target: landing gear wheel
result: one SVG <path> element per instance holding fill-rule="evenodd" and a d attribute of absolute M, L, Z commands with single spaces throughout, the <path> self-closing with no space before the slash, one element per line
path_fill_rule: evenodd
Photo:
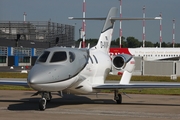
<path fill-rule="evenodd" d="M 122 102 L 122 95 L 120 94 L 118 94 L 118 90 L 115 90 L 114 93 L 114 101 L 115 99 L 117 104 L 121 104 Z"/>
<path fill-rule="evenodd" d="M 46 100 L 47 99 L 43 98 L 39 100 L 39 108 L 42 112 L 43 111 L 46 109 Z"/>
<path fill-rule="evenodd" d="M 116 100 L 117 104 L 121 104 L 122 102 L 122 95 L 120 94 L 118 94 L 118 99 Z"/>

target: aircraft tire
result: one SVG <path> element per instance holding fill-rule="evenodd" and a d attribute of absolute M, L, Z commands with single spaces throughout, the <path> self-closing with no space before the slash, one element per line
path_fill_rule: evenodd
<path fill-rule="evenodd" d="M 45 98 L 41 98 L 39 101 L 39 110 L 44 111 L 46 108 L 46 99 Z"/>
<path fill-rule="evenodd" d="M 122 102 L 122 95 L 120 94 L 118 94 L 118 99 L 116 101 L 117 104 L 121 104 Z"/>

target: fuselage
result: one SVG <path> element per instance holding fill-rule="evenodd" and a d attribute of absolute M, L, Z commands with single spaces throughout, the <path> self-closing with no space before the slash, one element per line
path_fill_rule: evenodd
<path fill-rule="evenodd" d="M 180 56 L 180 48 L 150 48 L 146 47 L 148 48 L 110 48 L 109 54 L 111 55 L 124 54 L 122 53 L 127 54 L 129 54 L 135 57 L 143 57 L 143 59 L 148 61 L 161 60 L 171 60 L 169 59 L 175 60 L 179 60 Z"/>
<path fill-rule="evenodd" d="M 92 85 L 93 84 L 103 84 L 106 77 L 108 75 L 111 68 L 111 60 L 108 54 L 106 54 L 96 49 L 84 50 L 73 48 L 67 48 L 53 47 L 55 48 L 50 48 L 44 51 L 44 53 L 37 59 L 36 63 L 32 68 L 28 76 L 28 82 L 29 86 L 38 91 L 55 91 L 70 90 L 74 92 L 83 93 L 88 93 L 93 92 Z"/>
<path fill-rule="evenodd" d="M 111 69 L 111 59 L 108 53 L 110 45 L 112 38 L 112 36 L 114 25 L 115 20 L 110 19 L 115 16 L 116 16 L 117 12 L 117 8 L 113 7 L 114 8 L 111 8 L 106 18 L 99 19 L 102 20 L 106 20 L 100 35 L 97 45 L 89 49 L 66 48 L 55 47 L 51 48 L 45 50 L 43 54 L 39 56 L 35 65 L 33 66 L 28 75 L 28 79 L 27 79 L 29 86 L 35 90 L 42 92 L 47 92 L 67 90 L 80 93 L 88 93 L 97 92 L 93 90 L 93 85 L 105 84 L 104 83 L 106 77 L 109 73 Z"/>

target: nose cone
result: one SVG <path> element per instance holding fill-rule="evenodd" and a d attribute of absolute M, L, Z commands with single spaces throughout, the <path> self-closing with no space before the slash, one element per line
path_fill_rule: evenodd
<path fill-rule="evenodd" d="M 28 75 L 28 79 L 26 80 L 28 80 L 28 84 L 41 84 L 43 80 L 47 79 L 47 77 L 45 77 L 45 74 L 47 74 L 47 70 L 46 66 L 40 65 L 41 64 L 37 64 L 33 66 Z"/>
<path fill-rule="evenodd" d="M 39 64 L 35 64 L 30 71 L 28 75 L 28 83 L 29 85 L 34 84 L 42 84 L 53 83 L 55 82 L 64 80 L 69 78 L 69 73 L 66 71 L 68 71 L 66 66 L 58 65 L 47 65 Z"/>

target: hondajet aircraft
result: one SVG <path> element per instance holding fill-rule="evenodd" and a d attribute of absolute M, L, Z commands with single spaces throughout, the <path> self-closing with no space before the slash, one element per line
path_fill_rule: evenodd
<path fill-rule="evenodd" d="M 139 88 L 174 87 L 180 87 L 180 84 L 157 84 L 153 83 L 139 84 L 141 83 L 135 84 L 129 84 L 131 78 L 132 72 L 135 66 L 135 62 L 133 57 L 128 54 L 120 54 L 115 56 L 111 59 L 109 55 L 109 51 L 115 20 L 141 20 L 144 18 L 120 18 L 116 17 L 117 12 L 117 8 L 112 7 L 109 12 L 106 18 L 84 18 L 87 20 L 105 20 L 104 26 L 101 32 L 97 45 L 89 49 L 83 48 L 85 49 L 72 48 L 54 47 L 46 49 L 38 58 L 35 64 L 32 68 L 28 74 L 27 82 L 19 81 L 0 81 L 0 84 L 13 85 L 20 85 L 25 86 L 27 85 L 38 92 L 33 95 L 41 94 L 41 98 L 39 101 L 39 110 L 45 110 L 47 101 L 50 101 L 52 97 L 50 92 L 55 92 L 68 91 L 71 93 L 85 94 L 92 93 L 97 93 L 104 89 L 109 89 L 114 90 L 114 101 L 115 99 L 119 105 L 122 101 L 122 96 L 118 92 L 119 89 L 134 88 Z M 105 83 L 105 79 L 111 70 L 115 75 L 119 70 L 123 70 L 124 72 L 119 83 Z M 156 17 L 154 18 L 145 18 L 147 20 L 162 19 L 157 17 Z M 71 17 L 68 19 L 85 19 L 83 18 L 75 18 Z"/>

